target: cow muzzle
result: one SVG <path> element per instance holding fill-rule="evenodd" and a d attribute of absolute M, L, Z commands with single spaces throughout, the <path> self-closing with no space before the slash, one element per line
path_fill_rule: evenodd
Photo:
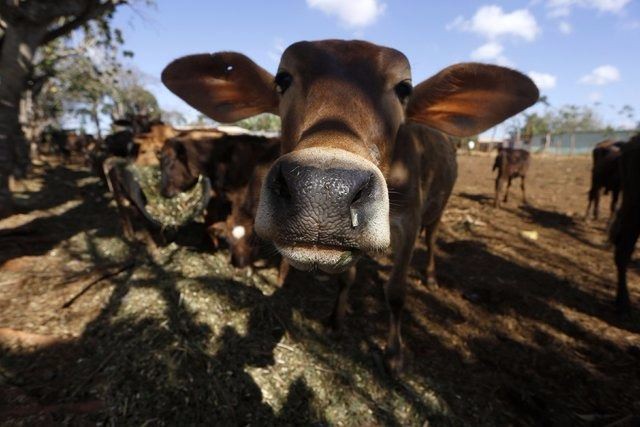
<path fill-rule="evenodd" d="M 388 193 L 386 183 L 380 170 L 370 161 L 344 150 L 329 148 L 308 148 L 284 155 L 272 166 L 263 185 L 255 223 L 255 231 L 262 238 L 273 242 L 278 250 L 296 269 L 307 270 L 317 268 L 329 273 L 336 273 L 345 270 L 356 262 L 362 252 L 382 251 L 388 247 L 390 242 Z"/>

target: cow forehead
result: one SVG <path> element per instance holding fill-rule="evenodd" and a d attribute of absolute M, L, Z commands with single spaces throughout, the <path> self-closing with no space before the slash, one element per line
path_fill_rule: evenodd
<path fill-rule="evenodd" d="M 386 47 L 363 41 L 355 40 L 348 41 L 342 40 L 322 40 L 320 41 L 303 41 L 292 44 L 284 51 L 281 60 L 279 70 L 285 70 L 291 72 L 295 70 L 306 76 L 338 73 L 371 75 L 372 74 L 394 75 L 404 79 L 410 79 L 410 68 L 409 61 L 403 53 L 395 49 Z"/>

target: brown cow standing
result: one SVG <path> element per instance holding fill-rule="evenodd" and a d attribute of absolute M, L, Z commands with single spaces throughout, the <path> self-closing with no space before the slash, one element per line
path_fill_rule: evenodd
<path fill-rule="evenodd" d="M 526 197 L 525 184 L 526 175 L 530 165 L 531 157 L 529 151 L 522 149 L 500 147 L 492 169 L 492 171 L 498 170 L 498 174 L 495 183 L 495 193 L 494 206 L 500 208 L 500 196 L 503 190 L 506 181 L 507 185 L 505 192 L 503 202 L 507 204 L 510 187 L 512 180 L 519 177 L 521 180 L 521 185 L 523 204 L 527 203 Z"/>
<path fill-rule="evenodd" d="M 135 237 L 132 220 L 132 216 L 140 216 L 145 219 L 146 229 L 155 240 L 165 244 L 165 237 L 163 232 L 150 224 L 147 214 L 144 210 L 144 198 L 139 192 L 139 186 L 133 182 L 134 178 L 131 173 L 123 170 L 121 156 L 115 155 L 108 157 L 106 152 L 96 151 L 91 158 L 93 166 L 104 179 L 109 187 L 117 206 L 121 223 L 125 237 L 130 240 Z M 135 155 L 134 159 L 128 159 L 137 166 L 150 166 L 159 165 L 159 155 L 162 147 L 167 139 L 179 135 L 185 138 L 210 138 L 220 137 L 224 133 L 214 130 L 178 131 L 172 127 L 159 122 L 148 123 L 147 131 L 136 135 L 129 133 L 116 133 L 122 138 L 128 138 L 128 144 L 136 148 L 126 151 Z"/>
<path fill-rule="evenodd" d="M 630 142 L 621 146 L 622 153 L 619 161 L 622 190 L 622 204 L 616 214 L 610 232 L 610 239 L 615 245 L 615 262 L 617 269 L 617 286 L 616 305 L 620 311 L 629 311 L 630 303 L 627 285 L 626 271 L 640 233 L 640 134 L 636 134 Z"/>
<path fill-rule="evenodd" d="M 217 139 L 192 139 L 188 137 L 179 137 L 168 140 L 162 148 L 161 159 L 162 182 L 161 187 L 162 194 L 167 197 L 172 197 L 194 185 L 201 173 L 210 178 L 214 195 L 209 204 L 205 221 L 210 236 L 216 244 L 218 237 L 223 237 L 229 243 L 232 264 L 237 267 L 249 266 L 256 258 L 258 248 L 253 233 L 253 225 L 263 179 L 272 163 L 280 155 L 280 144 L 278 140 L 248 135 L 227 135 Z"/>
<path fill-rule="evenodd" d="M 605 193 L 611 192 L 611 197 L 610 215 L 613 216 L 617 203 L 621 186 L 620 179 L 620 174 L 619 161 L 621 153 L 621 147 L 624 143 L 620 141 L 616 142 L 610 140 L 606 140 L 596 144 L 592 152 L 593 163 L 591 179 L 591 186 L 588 195 L 588 204 L 585 216 L 586 220 L 593 205 L 593 218 L 598 220 L 600 194 L 603 188 Z"/>
<path fill-rule="evenodd" d="M 302 270 L 316 269 L 346 275 L 332 314 L 338 326 L 346 312 L 348 285 L 354 277 L 354 266 L 362 253 L 378 253 L 392 245 L 394 252 L 394 268 L 385 287 L 386 298 L 391 314 L 385 359 L 390 370 L 401 369 L 403 360 L 403 345 L 400 332 L 400 317 L 404 303 L 406 278 L 417 236 L 423 222 L 435 232 L 456 177 L 455 149 L 445 133 L 458 137 L 475 135 L 532 105 L 539 97 L 538 89 L 529 78 L 515 71 L 497 66 L 472 63 L 454 65 L 416 86 L 412 87 L 409 61 L 400 51 L 361 41 L 326 40 L 296 43 L 285 49 L 275 78 L 244 55 L 231 52 L 187 56 L 174 61 L 163 72 L 162 79 L 167 87 L 191 105 L 218 121 L 231 122 L 265 112 L 277 114 L 282 118 L 282 156 L 273 164 L 262 188 L 255 224 L 257 235 L 273 243 L 290 264 Z"/>
<path fill-rule="evenodd" d="M 43 132 L 40 137 L 41 139 L 40 145 L 43 146 L 47 141 L 57 152 L 61 154 L 65 163 L 69 162 L 74 155 L 84 157 L 95 142 L 93 135 L 82 133 L 77 133 L 74 131 L 69 131 L 62 129 L 55 129 Z"/>

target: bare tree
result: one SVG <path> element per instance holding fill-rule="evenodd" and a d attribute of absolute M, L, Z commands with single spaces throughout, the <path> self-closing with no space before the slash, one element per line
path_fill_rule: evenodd
<path fill-rule="evenodd" d="M 11 175 L 21 176 L 26 172 L 29 163 L 27 146 L 20 121 L 20 103 L 28 84 L 37 51 L 43 46 L 81 27 L 87 27 L 91 21 L 98 21 L 107 38 L 112 36 L 107 22 L 117 6 L 124 4 L 126 0 L 2 0 L 0 4 L 0 218 L 12 212 L 12 199 L 8 183 Z"/>

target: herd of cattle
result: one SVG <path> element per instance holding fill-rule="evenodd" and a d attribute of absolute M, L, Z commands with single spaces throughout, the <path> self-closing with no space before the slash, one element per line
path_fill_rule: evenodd
<path fill-rule="evenodd" d="M 626 276 L 626 272 L 637 241 L 640 234 L 640 134 L 636 134 L 629 142 L 621 141 L 605 140 L 596 144 L 592 152 L 593 163 L 591 177 L 591 186 L 588 192 L 588 201 L 585 220 L 592 214 L 594 219 L 598 218 L 600 197 L 602 193 L 611 195 L 609 226 L 609 239 L 615 246 L 615 262 L 618 273 L 618 282 L 616 304 L 620 311 L 628 311 L 630 307 Z M 506 203 L 512 179 L 520 176 L 524 203 L 526 203 L 525 190 L 525 177 L 531 161 L 530 153 L 526 150 L 514 148 L 499 148 L 493 168 L 498 170 L 495 187 L 495 206 L 500 207 L 500 196 L 505 180 L 508 184 L 504 199 Z M 623 195 L 622 204 L 618 206 L 620 191 Z"/>
<path fill-rule="evenodd" d="M 284 280 L 289 265 L 302 270 L 318 270 L 339 275 L 340 290 L 331 315 L 331 326 L 339 329 L 347 310 L 347 294 L 354 279 L 357 260 L 364 254 L 393 249 L 394 267 L 384 291 L 390 311 L 390 328 L 384 361 L 391 370 L 401 369 L 403 362 L 400 317 L 404 302 L 407 273 L 417 237 L 424 229 L 427 248 L 426 276 L 431 284 L 435 282 L 434 248 L 438 226 L 457 176 L 456 151 L 449 138 L 475 135 L 534 104 L 540 95 L 532 81 L 521 73 L 498 66 L 468 63 L 450 67 L 412 87 L 408 61 L 401 52 L 361 41 L 298 42 L 286 49 L 275 77 L 242 54 L 231 52 L 187 56 L 170 63 L 161 75 L 164 84 L 187 103 L 216 120 L 228 123 L 268 111 L 282 118 L 282 132 L 279 138 L 227 134 L 214 129 L 177 130 L 165 124 L 136 119 L 127 123 L 130 128 L 106 137 L 101 154 L 93 156 L 92 163 L 110 179 L 107 156 L 119 156 L 141 165 L 157 164 L 161 171 L 161 194 L 171 198 L 195 185 L 200 175 L 208 177 L 212 187 L 205 220 L 207 234 L 216 246 L 223 239 L 229 246 L 232 265 L 243 267 L 258 261 L 258 240 L 272 243 L 282 256 L 280 280 Z M 611 239 L 615 243 L 619 282 L 617 301 L 621 308 L 629 308 L 625 273 L 640 229 L 640 137 L 635 137 L 630 143 L 600 143 L 594 151 L 593 184 L 588 196 L 596 214 L 601 187 L 615 194 L 622 188 L 622 203 L 611 226 Z M 501 193 L 507 183 L 505 202 L 512 179 L 519 177 L 525 202 L 525 177 L 531 160 L 528 151 L 500 149 L 493 168 L 497 171 L 495 205 L 500 206 Z M 126 184 L 109 182 L 121 210 L 126 235 L 134 235 L 127 208 L 139 209 L 139 203 L 128 199 Z"/>

